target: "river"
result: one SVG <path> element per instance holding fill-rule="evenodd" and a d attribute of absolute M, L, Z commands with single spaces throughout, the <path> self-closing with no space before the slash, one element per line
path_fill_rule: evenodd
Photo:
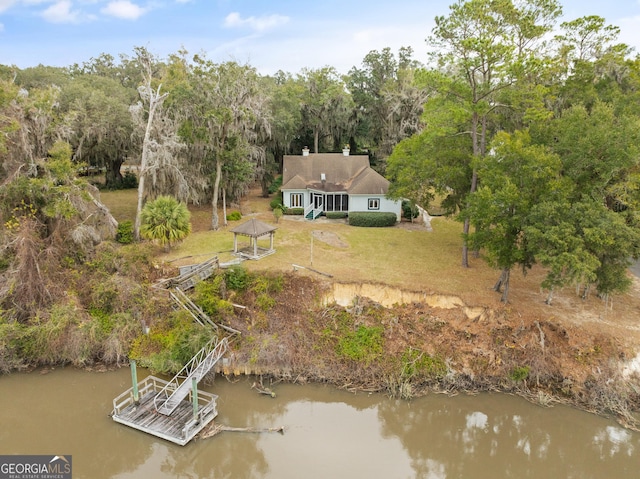
<path fill-rule="evenodd" d="M 637 478 L 640 471 L 640 434 L 626 430 L 613 421 L 563 406 L 542 408 L 517 397 L 500 394 L 449 397 L 435 394 L 408 402 L 374 394 L 354 394 L 323 385 L 301 385 L 276 384 L 276 399 L 256 393 L 247 377 L 232 383 L 221 377 L 204 389 L 219 395 L 217 422 L 230 426 L 267 428 L 285 426 L 285 433 L 226 432 L 181 447 L 116 423 L 109 416 L 113 398 L 131 386 L 129 369 L 98 373 L 60 367 L 45 374 L 41 371 L 0 376 L 0 454 L 34 454 L 73 455 L 73 479 L 140 478 L 378 478 Z M 139 370 L 139 379 L 146 373 Z"/>

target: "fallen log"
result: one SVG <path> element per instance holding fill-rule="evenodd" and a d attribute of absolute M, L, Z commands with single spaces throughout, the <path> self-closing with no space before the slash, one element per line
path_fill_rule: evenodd
<path fill-rule="evenodd" d="M 274 392 L 269 388 L 262 386 L 262 384 L 258 385 L 258 383 L 254 382 L 251 387 L 251 389 L 256 389 L 258 393 L 270 396 L 270 397 L 275 398 L 276 396 L 275 392 Z"/>
<path fill-rule="evenodd" d="M 235 427 L 231 427 L 220 424 L 216 424 L 212 423 L 207 429 L 203 430 L 200 434 L 200 438 L 204 439 L 212 437 L 219 434 L 223 432 L 238 432 L 261 433 L 268 433 L 277 432 L 283 434 L 285 430 L 284 426 L 277 427 L 273 428 L 263 428 L 247 427 L 243 428 Z"/>

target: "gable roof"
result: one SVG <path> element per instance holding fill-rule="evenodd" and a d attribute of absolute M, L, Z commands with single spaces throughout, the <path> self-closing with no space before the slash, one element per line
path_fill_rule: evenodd
<path fill-rule="evenodd" d="M 297 155 L 285 155 L 283 159 L 283 183 L 281 188 L 285 190 L 298 189 L 313 189 L 328 192 L 346 192 L 350 194 L 387 194 L 390 182 L 370 167 L 368 156 L 364 155 L 355 155 L 345 156 L 341 153 L 322 153 L 305 156 Z"/>

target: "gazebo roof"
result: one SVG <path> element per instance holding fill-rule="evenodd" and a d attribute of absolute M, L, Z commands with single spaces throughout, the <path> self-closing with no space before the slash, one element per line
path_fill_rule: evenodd
<path fill-rule="evenodd" d="M 270 233 L 276 230 L 276 227 L 260 221 L 254 218 L 230 230 L 232 232 L 236 234 L 240 234 L 250 236 L 256 238 Z"/>

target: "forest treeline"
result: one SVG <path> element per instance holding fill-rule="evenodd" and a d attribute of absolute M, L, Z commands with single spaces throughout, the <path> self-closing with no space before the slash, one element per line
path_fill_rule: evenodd
<path fill-rule="evenodd" d="M 122 165 L 137 166 L 138 212 L 134 235 L 139 236 L 140 209 L 147 200 L 167 194 L 187 203 L 211 205 L 211 229 L 218 229 L 218 201 L 237 201 L 256 180 L 262 182 L 264 194 L 280 171 L 283 154 L 298 153 L 306 145 L 316 152 L 338 151 L 347 143 L 353 153 L 369 154 L 372 165 L 391 181 L 390 195 L 428 208 L 434 200 L 461 221 L 463 234 L 462 265 L 467 267 L 469 250 L 480 254 L 501 273 L 495 287 L 506 302 L 511 270 L 541 264 L 548 272 L 542 286 L 550 292 L 571 284 L 583 296 L 593 291 L 605 298 L 628 287 L 630 280 L 626 273 L 630 261 L 640 255 L 640 58 L 618 39 L 619 29 L 594 15 L 560 23 L 561 5 L 555 0 L 471 0 L 455 2 L 427 36 L 429 57 L 414 59 L 411 48 L 370 52 L 344 76 L 331 66 L 262 76 L 249 64 L 221 62 L 181 50 L 161 59 L 141 46 L 116 58 L 106 53 L 63 69 L 44 65 L 24 69 L 0 65 L 0 231 L 2 284 L 0 290 L 3 321 L 30 321 L 64 299 L 50 291 L 66 267 L 92 259 L 105 239 L 113 237 L 117 223 L 77 173 L 84 168 L 104 170 L 106 188 L 118 188 L 125 182 Z"/>

